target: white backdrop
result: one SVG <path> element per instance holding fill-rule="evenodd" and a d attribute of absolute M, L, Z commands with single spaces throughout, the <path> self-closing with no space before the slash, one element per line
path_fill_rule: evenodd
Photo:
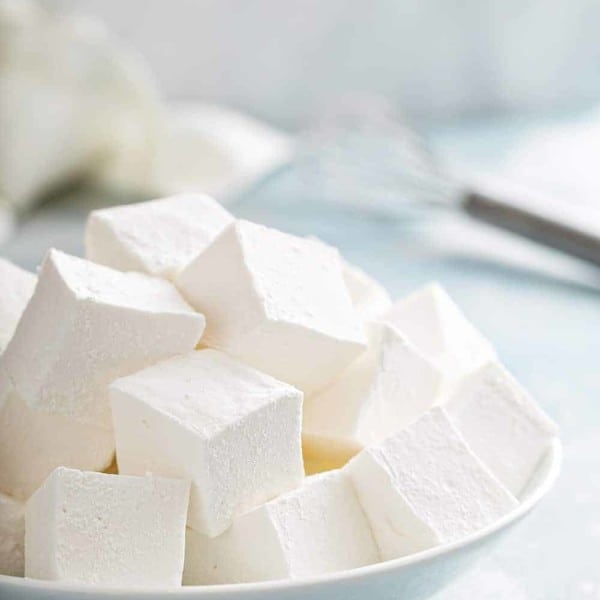
<path fill-rule="evenodd" d="M 386 96 L 416 115 L 439 116 L 502 110 L 550 110 L 584 106 L 600 99 L 600 1 L 590 0 L 374 0 L 44 0 L 47 6 L 99 15 L 115 33 L 146 56 L 167 96 L 179 99 L 202 98 L 237 106 L 283 126 L 299 126 L 341 93 L 365 89 Z"/>

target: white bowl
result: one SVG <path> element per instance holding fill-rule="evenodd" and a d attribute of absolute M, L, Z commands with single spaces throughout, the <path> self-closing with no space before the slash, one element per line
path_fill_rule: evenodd
<path fill-rule="evenodd" d="M 159 600 L 176 597 L 189 600 L 414 600 L 426 598 L 441 588 L 457 574 L 469 566 L 480 555 L 487 552 L 498 539 L 532 509 L 551 489 L 559 473 L 562 460 L 562 447 L 558 438 L 552 445 L 522 497 L 520 505 L 496 523 L 456 542 L 426 550 L 406 557 L 348 571 L 340 572 L 298 581 L 286 580 L 267 582 L 213 586 L 195 586 L 165 589 L 145 588 L 102 588 L 89 585 L 42 581 L 0 575 L 0 600 L 113 600 L 124 598 L 131 600 Z"/>

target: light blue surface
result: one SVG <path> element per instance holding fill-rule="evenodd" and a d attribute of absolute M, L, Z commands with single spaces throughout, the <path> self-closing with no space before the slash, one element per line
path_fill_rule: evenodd
<path fill-rule="evenodd" d="M 563 474 L 549 498 L 472 569 L 434 597 L 438 600 L 575 600 L 600 599 L 600 272 L 469 222 L 450 214 L 427 212 L 402 222 L 310 202 L 310 197 L 299 198 L 285 188 L 293 183 L 284 179 L 232 208 L 236 214 L 298 234 L 312 234 L 338 246 L 345 256 L 381 280 L 396 297 L 432 279 L 439 280 L 498 349 L 501 358 L 561 426 L 566 454 Z M 80 197 L 72 196 L 56 207 L 39 212 L 0 253 L 31 269 L 39 262 L 49 244 L 74 253 L 82 253 L 83 218 L 88 208 Z M 439 149 L 451 148 L 463 161 L 476 163 L 483 155 L 489 166 L 502 155 L 500 128 L 465 126 L 432 130 Z"/>

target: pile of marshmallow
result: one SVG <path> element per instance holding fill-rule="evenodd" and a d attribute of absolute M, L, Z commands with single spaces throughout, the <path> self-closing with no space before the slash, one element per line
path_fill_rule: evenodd
<path fill-rule="evenodd" d="M 34 578 L 122 586 L 172 586 L 302 578 L 376 563 L 456 540 L 491 524 L 515 508 L 558 429 L 498 361 L 492 347 L 466 319 L 440 285 L 430 285 L 393 304 L 382 286 L 340 258 L 337 250 L 316 239 L 302 238 L 233 217 L 216 202 L 203 195 L 185 195 L 91 212 L 86 227 L 86 260 L 50 249 L 36 277 L 6 262 L 0 262 L 0 572 Z"/>

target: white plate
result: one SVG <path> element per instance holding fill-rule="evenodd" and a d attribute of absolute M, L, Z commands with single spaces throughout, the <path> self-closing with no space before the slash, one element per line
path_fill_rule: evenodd
<path fill-rule="evenodd" d="M 551 489 L 559 473 L 562 460 L 562 447 L 558 438 L 554 442 L 522 497 L 522 501 L 518 507 L 496 523 L 461 540 L 401 558 L 374 565 L 299 581 L 280 581 L 214 586 L 195 586 L 165 589 L 133 588 L 100 588 L 95 586 L 41 581 L 0 575 L 0 600 L 114 600 L 122 598 L 129 600 L 161 600 L 175 597 L 193 600 L 414 600 L 426 598 L 441 588 L 459 572 L 465 569 L 480 555 L 487 552 L 500 536 L 530 511 Z"/>

